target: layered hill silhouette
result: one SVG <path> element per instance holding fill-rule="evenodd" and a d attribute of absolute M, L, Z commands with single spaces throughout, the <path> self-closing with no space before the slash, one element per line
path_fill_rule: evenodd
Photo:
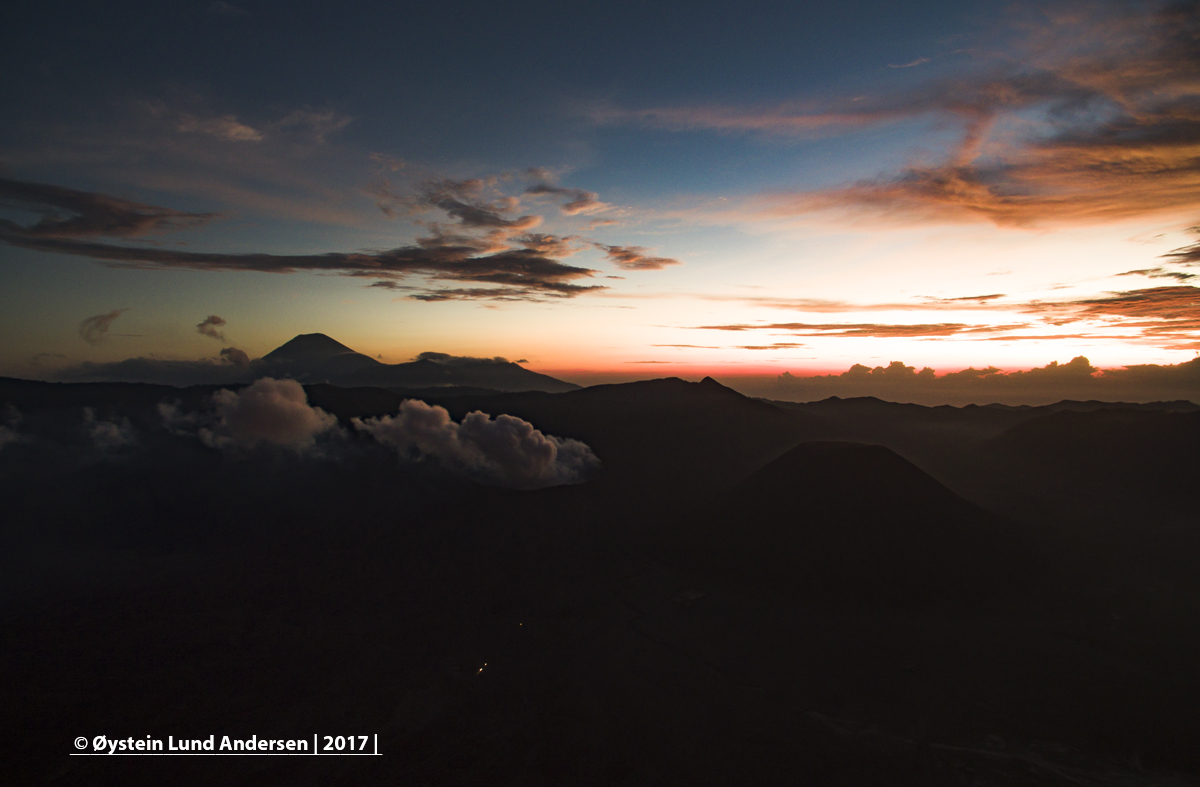
<path fill-rule="evenodd" d="M 345 387 L 316 381 L 304 385 L 307 403 L 337 416 L 341 427 L 313 449 L 223 447 L 197 431 L 217 427 L 214 393 L 243 386 L 0 381 L 0 616 L 5 621 L 0 667 L 13 686 L 4 711 L 30 743 L 0 764 L 2 783 L 207 784 L 216 773 L 186 771 L 173 759 L 137 772 L 129 758 L 63 758 L 76 734 L 311 736 L 313 721 L 378 735 L 383 758 L 316 761 L 334 781 L 484 784 L 785 784 L 799 772 L 818 784 L 1035 784 L 1183 783 L 1200 773 L 1196 722 L 1200 539 L 1195 520 L 1198 416 L 1181 403 L 1141 406 L 1067 402 L 1051 408 L 930 408 L 863 399 L 784 406 L 747 398 L 715 381 L 658 380 L 553 393 L 457 385 Z M 495 487 L 394 449 L 355 427 L 353 420 L 395 415 L 406 398 L 445 407 L 457 422 L 470 411 L 521 418 L 548 435 L 581 440 L 596 451 L 601 469 L 584 481 L 530 491 Z M 323 381 L 386 367 L 323 335 L 286 345 L 260 362 Z M 296 784 L 312 778 L 310 760 L 276 758 L 252 772 L 216 774 L 230 784 Z"/>
<path fill-rule="evenodd" d="M 579 386 L 525 369 L 518 364 L 503 359 L 469 358 L 455 357 L 440 353 L 424 353 L 415 361 L 397 364 L 386 364 L 352 349 L 323 334 L 301 334 L 265 355 L 255 366 L 259 374 L 291 377 L 303 383 L 324 383 L 342 386 L 372 386 L 413 389 L 453 386 L 462 386 L 499 391 L 533 391 L 556 392 L 576 390 Z"/>
<path fill-rule="evenodd" d="M 976 602 L 1026 571 L 1020 560 L 1027 546 L 1017 531 L 950 490 L 898 454 L 880 445 L 818 441 L 802 443 L 750 475 L 726 494 L 694 543 L 711 566 L 785 594 L 828 602 L 873 603 L 906 608 L 935 602 L 943 607 Z"/>
<path fill-rule="evenodd" d="M 749 398 L 709 378 L 695 384 L 675 377 L 623 384 L 601 385 L 559 394 L 529 392 L 494 395 L 462 395 L 449 389 L 440 397 L 436 391 L 426 391 L 425 401 L 444 406 L 456 420 L 477 409 L 492 415 L 507 414 L 527 420 L 546 433 L 577 439 L 591 446 L 603 462 L 603 475 L 638 486 L 662 491 L 688 489 L 707 491 L 726 488 L 755 468 L 801 440 L 813 438 L 817 421 L 807 414 L 786 412 L 766 403 Z M 314 402 L 334 413 L 340 412 L 338 398 L 343 406 L 373 400 L 377 406 L 395 408 L 394 404 L 372 392 L 340 392 L 322 389 L 314 392 Z"/>

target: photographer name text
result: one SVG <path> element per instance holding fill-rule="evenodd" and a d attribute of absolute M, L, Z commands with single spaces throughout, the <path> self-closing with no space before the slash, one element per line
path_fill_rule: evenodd
<path fill-rule="evenodd" d="M 290 738 L 273 738 L 254 735 L 244 738 L 213 734 L 206 737 L 190 738 L 176 738 L 168 735 L 165 740 L 149 735 L 142 737 L 113 737 L 97 735 L 91 738 L 81 736 L 75 739 L 75 755 L 308 755 L 378 755 L 378 735 L 325 735 L 315 734 L 310 737 Z"/>

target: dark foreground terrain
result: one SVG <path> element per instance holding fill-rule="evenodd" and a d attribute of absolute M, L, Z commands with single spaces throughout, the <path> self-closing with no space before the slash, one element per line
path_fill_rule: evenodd
<path fill-rule="evenodd" d="M 262 446 L 228 451 L 169 427 L 158 404 L 202 412 L 215 389 L 106 384 L 56 385 L 0 380 L 7 432 L 0 450 L 0 656 L 3 784 L 820 785 L 1174 785 L 1200 782 L 1200 407 L 1187 403 L 1124 405 L 1066 402 L 1043 408 L 929 408 L 862 399 L 796 404 L 752 401 L 714 382 L 656 381 L 556 393 L 423 392 L 457 419 L 474 410 L 521 417 L 546 433 L 589 444 L 602 464 L 586 483 L 520 491 L 479 484 L 430 459 L 415 462 L 355 431 L 350 419 L 396 413 L 403 392 L 308 386 L 308 402 L 338 416 L 345 436 L 304 452 Z M 303 738 L 316 734 L 378 735 L 381 757 L 71 757 L 76 737 Z"/>

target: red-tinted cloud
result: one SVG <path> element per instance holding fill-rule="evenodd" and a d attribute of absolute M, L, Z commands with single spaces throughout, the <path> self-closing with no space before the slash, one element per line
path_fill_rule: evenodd
<path fill-rule="evenodd" d="M 1195 0 L 1152 7 L 1099 5 L 1030 25 L 1027 40 L 1012 58 L 963 69 L 953 77 L 935 79 L 919 87 L 845 100 L 768 108 L 693 107 L 598 111 L 595 118 L 607 122 L 639 122 L 666 128 L 813 134 L 845 132 L 859 127 L 922 117 L 955 121 L 962 127 L 962 139 L 942 162 L 912 164 L 889 175 L 818 191 L 784 192 L 764 196 L 753 207 L 758 216 L 783 217 L 822 211 L 901 222 L 984 222 L 1016 227 L 1070 223 L 1097 223 L 1155 214 L 1185 214 L 1196 211 L 1200 182 L 1200 64 L 1200 15 Z M 1011 121 L 1002 137 L 991 132 L 1003 121 Z M 1182 258 L 1194 261 L 1199 253 L 1195 248 L 1182 252 Z"/>

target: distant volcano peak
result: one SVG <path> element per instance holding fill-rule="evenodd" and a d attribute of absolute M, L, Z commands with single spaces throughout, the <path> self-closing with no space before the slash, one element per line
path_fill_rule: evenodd
<path fill-rule="evenodd" d="M 264 356 L 264 360 L 304 359 L 316 361 L 347 353 L 356 353 L 352 349 L 321 333 L 300 334 Z"/>
<path fill-rule="evenodd" d="M 448 386 L 469 387 L 499 391 L 531 391 L 560 392 L 576 390 L 579 386 L 528 370 L 502 358 L 471 358 L 431 352 L 421 353 L 415 361 L 396 364 L 387 364 L 352 349 L 322 333 L 300 334 L 264 356 L 258 368 L 261 374 L 291 377 L 304 383 L 327 383 L 344 387 L 381 387 L 415 389 Z"/>

